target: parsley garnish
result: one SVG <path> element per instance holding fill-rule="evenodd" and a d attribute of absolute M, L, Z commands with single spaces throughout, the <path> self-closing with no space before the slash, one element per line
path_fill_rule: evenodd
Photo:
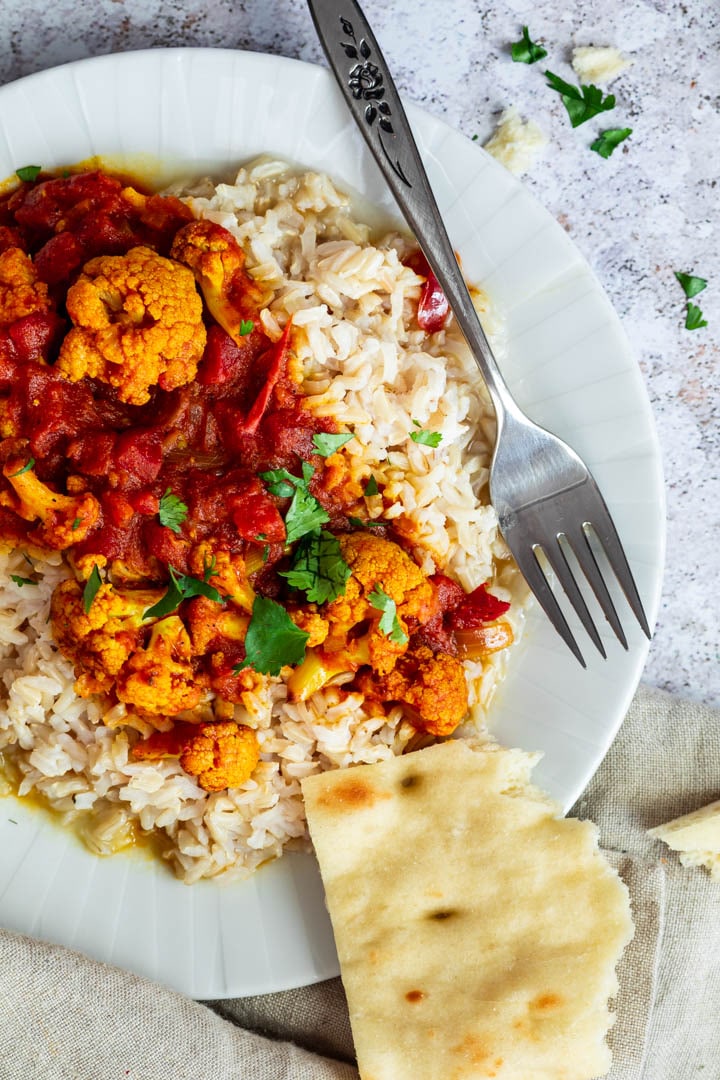
<path fill-rule="evenodd" d="M 35 181 L 42 170 L 42 166 L 30 165 L 16 170 L 16 174 L 19 179 L 24 182 L 31 182 Z"/>
<path fill-rule="evenodd" d="M 204 580 L 177 573 L 172 566 L 168 566 L 170 581 L 167 591 L 161 599 L 144 612 L 143 619 L 154 618 L 163 618 L 177 609 L 182 601 L 197 596 L 203 596 L 217 603 L 222 603 L 222 597 L 216 588 L 210 586 L 207 582 L 213 571 L 214 567 L 210 566 L 205 569 Z"/>
<path fill-rule="evenodd" d="M 477 141 L 479 137 L 477 133 L 472 136 L 472 140 L 470 141 Z"/>
<path fill-rule="evenodd" d="M 37 585 L 37 582 L 29 578 L 13 574 L 11 574 L 10 577 L 13 582 L 19 587 L 23 587 L 25 585 Z"/>
<path fill-rule="evenodd" d="M 71 529 L 72 531 L 76 531 L 80 525 L 81 521 L 80 517 L 76 517 L 73 521 L 71 525 Z"/>
<path fill-rule="evenodd" d="M 239 326 L 239 332 L 240 336 L 246 336 L 250 334 L 253 330 L 255 325 L 253 320 L 241 320 Z"/>
<path fill-rule="evenodd" d="M 305 657 L 306 643 L 310 635 L 296 626 L 282 605 L 268 598 L 256 596 L 253 605 L 252 614 L 245 641 L 246 658 L 232 669 L 236 675 L 247 666 L 262 674 L 278 675 L 284 665 L 298 665 Z"/>
<path fill-rule="evenodd" d="M 602 132 L 598 138 L 590 144 L 590 149 L 596 152 L 602 157 L 606 159 L 610 157 L 617 146 L 632 134 L 632 129 L 628 128 L 613 128 Z"/>
<path fill-rule="evenodd" d="M 545 74 L 548 81 L 547 85 L 561 94 L 563 102 L 570 118 L 572 127 L 576 127 L 602 112 L 615 108 L 615 95 L 608 95 L 603 99 L 602 91 L 594 85 L 587 85 L 575 86 L 566 82 L 551 72 L 546 70 Z"/>
<path fill-rule="evenodd" d="M 97 564 L 95 564 L 83 590 L 83 605 L 85 614 L 88 614 L 94 600 L 103 583 L 99 571 Z"/>
<path fill-rule="evenodd" d="M 363 492 L 364 496 L 371 497 L 378 495 L 379 491 L 377 480 L 372 474 L 367 482 Z"/>
<path fill-rule="evenodd" d="M 320 503 L 309 491 L 309 483 L 315 469 L 306 462 L 302 462 L 302 478 L 295 476 L 284 469 L 273 470 L 259 474 L 272 494 L 281 497 L 293 497 L 285 517 L 286 535 L 286 543 L 291 543 L 314 531 L 330 520 L 329 516 Z"/>
<path fill-rule="evenodd" d="M 263 564 L 267 563 L 269 557 L 270 551 L 270 544 L 264 544 L 262 550 L 262 560 Z"/>
<path fill-rule="evenodd" d="M 168 487 L 160 500 L 159 506 L 158 517 L 161 525 L 167 527 L 177 534 L 181 533 L 181 525 L 187 517 L 188 507 L 179 497 L 173 494 L 170 487 Z"/>
<path fill-rule="evenodd" d="M 693 330 L 705 327 L 709 324 L 704 318 L 700 308 L 692 303 L 688 303 L 687 308 L 685 326 L 686 330 Z"/>
<path fill-rule="evenodd" d="M 697 295 L 707 287 L 707 280 L 697 276 L 680 272 L 675 272 L 675 276 L 682 287 L 687 298 L 691 299 Z"/>
<path fill-rule="evenodd" d="M 397 606 L 395 601 L 382 589 L 380 585 L 376 585 L 372 592 L 367 596 L 372 606 L 383 613 L 379 623 L 379 629 L 391 640 L 399 644 L 404 644 L 409 640 L 397 616 Z"/>
<path fill-rule="evenodd" d="M 513 62 L 521 62 L 527 64 L 532 64 L 547 56 L 547 51 L 541 46 L 531 41 L 527 25 L 522 27 L 522 40 L 511 45 L 511 54 Z"/>
<path fill-rule="evenodd" d="M 429 446 L 435 448 L 439 445 L 442 440 L 442 434 L 438 432 L 432 432 L 421 429 L 419 421 L 413 420 L 413 423 L 419 430 L 410 433 L 410 438 L 416 443 Z"/>
<path fill-rule="evenodd" d="M 346 583 L 352 571 L 343 558 L 339 542 L 333 534 L 325 530 L 319 530 L 302 538 L 294 554 L 291 570 L 279 574 L 287 580 L 289 585 L 304 592 L 309 602 L 321 604 L 332 601 L 345 592 Z"/>
<path fill-rule="evenodd" d="M 35 459 L 31 456 L 27 463 L 22 467 L 16 471 L 11 474 L 8 474 L 8 479 L 16 477 L 32 469 L 35 464 Z"/>
<path fill-rule="evenodd" d="M 334 453 L 354 437 L 353 433 L 344 433 L 338 434 L 321 433 L 313 435 L 313 443 L 317 453 L 324 457 L 327 457 Z"/>

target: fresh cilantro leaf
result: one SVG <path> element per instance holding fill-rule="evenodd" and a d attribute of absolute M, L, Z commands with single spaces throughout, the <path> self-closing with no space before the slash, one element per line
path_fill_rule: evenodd
<path fill-rule="evenodd" d="M 38 176 L 42 170 L 42 166 L 30 165 L 16 170 L 16 174 L 19 179 L 24 182 L 32 182 L 37 179 Z"/>
<path fill-rule="evenodd" d="M 38 582 L 28 578 L 19 575 L 11 574 L 10 577 L 13 582 L 19 587 L 23 587 L 25 585 L 38 585 Z"/>
<path fill-rule="evenodd" d="M 246 658 L 233 668 L 233 673 L 238 674 L 243 668 L 250 667 L 260 674 L 278 675 L 284 665 L 297 665 L 304 659 L 306 646 L 309 634 L 297 627 L 283 607 L 275 601 L 257 595 L 253 604 L 252 614 L 245 639 Z"/>
<path fill-rule="evenodd" d="M 321 604 L 332 601 L 345 592 L 346 583 L 352 571 L 343 558 L 339 542 L 333 534 L 325 530 L 319 530 L 303 537 L 295 550 L 291 570 L 279 573 L 292 587 L 305 592 L 307 600 L 312 603 Z"/>
<path fill-rule="evenodd" d="M 264 482 L 269 492 L 277 497 L 288 498 L 293 495 L 298 478 L 284 469 L 269 470 L 271 471 L 261 472 L 259 475 Z"/>
<path fill-rule="evenodd" d="M 590 149 L 596 152 L 602 157 L 606 159 L 610 157 L 617 146 L 632 134 L 632 129 L 628 128 L 612 128 L 602 132 L 598 138 L 591 143 Z"/>
<path fill-rule="evenodd" d="M 379 623 L 379 629 L 391 640 L 399 644 L 404 644 L 409 640 L 397 616 L 397 607 L 395 601 L 377 584 L 372 592 L 367 596 L 372 606 L 383 613 Z"/>
<path fill-rule="evenodd" d="M 239 327 L 239 332 L 240 336 L 246 336 L 250 334 L 253 330 L 255 325 L 253 320 L 241 320 Z"/>
<path fill-rule="evenodd" d="M 707 321 L 704 319 L 703 314 L 699 307 L 691 303 L 687 303 L 687 308 L 685 326 L 686 330 L 693 330 L 705 327 L 708 325 Z"/>
<path fill-rule="evenodd" d="M 210 578 L 216 573 L 217 560 L 215 554 L 212 555 L 209 561 L 204 564 L 203 581 L 205 583 L 209 582 Z"/>
<path fill-rule="evenodd" d="M 262 542 L 266 540 L 267 538 L 266 533 L 262 532 L 259 532 L 253 539 L 257 542 Z"/>
<path fill-rule="evenodd" d="M 437 447 L 442 440 L 442 434 L 437 432 L 431 432 L 420 428 L 419 422 L 413 419 L 413 423 L 419 430 L 410 433 L 410 437 L 415 443 L 432 447 Z"/>
<path fill-rule="evenodd" d="M 8 479 L 16 477 L 32 469 L 35 464 L 35 459 L 32 457 L 30 457 L 27 463 L 22 467 L 13 473 L 8 475 Z"/>
<path fill-rule="evenodd" d="M 99 571 L 98 566 L 95 564 L 83 590 L 83 605 L 85 614 L 88 614 L 96 596 L 103 583 Z"/>
<path fill-rule="evenodd" d="M 351 516 L 347 518 L 351 524 L 357 527 L 362 528 L 383 527 L 387 522 L 380 520 L 363 520 L 357 517 Z"/>
<path fill-rule="evenodd" d="M 177 534 L 181 533 L 181 525 L 187 517 L 188 511 L 188 507 L 179 497 L 172 493 L 171 488 L 168 487 L 160 500 L 159 506 L 158 517 L 161 525 L 167 527 Z"/>
<path fill-rule="evenodd" d="M 262 560 L 263 564 L 267 563 L 269 557 L 270 549 L 270 544 L 264 544 L 262 551 Z"/>
<path fill-rule="evenodd" d="M 353 433 L 343 433 L 337 434 L 319 433 L 313 435 L 313 443 L 317 453 L 324 457 L 327 457 L 334 453 L 354 437 Z"/>
<path fill-rule="evenodd" d="M 472 136 L 472 140 L 470 141 L 477 141 L 479 137 L 477 133 Z"/>
<path fill-rule="evenodd" d="M 697 295 L 707 287 L 707 280 L 697 276 L 675 271 L 676 278 L 682 287 L 687 298 L 691 299 Z"/>
<path fill-rule="evenodd" d="M 76 517 L 73 521 L 71 527 L 71 531 L 76 531 L 80 525 L 81 521 L 80 517 Z"/>
<path fill-rule="evenodd" d="M 363 492 L 364 496 L 371 497 L 378 495 L 379 491 L 378 483 L 374 475 L 371 475 L 367 482 Z"/>
<path fill-rule="evenodd" d="M 579 87 L 566 82 L 551 72 L 546 70 L 547 85 L 558 92 L 561 96 L 571 121 L 572 128 L 576 127 L 602 112 L 612 110 L 615 106 L 615 95 L 608 95 L 604 98 L 601 90 L 593 85 L 583 85 Z"/>
<path fill-rule="evenodd" d="M 511 45 L 511 57 L 514 62 L 521 62 L 527 64 L 532 64 L 547 56 L 547 50 L 541 46 L 531 41 L 527 25 L 522 27 L 522 40 Z"/>
<path fill-rule="evenodd" d="M 286 536 L 287 543 L 292 543 L 329 521 L 329 516 L 316 498 L 310 493 L 308 485 L 314 473 L 313 467 L 306 462 L 302 462 L 302 478 L 296 476 L 283 469 L 274 470 L 260 474 L 270 492 L 281 497 L 293 497 L 285 516 Z"/>
<path fill-rule="evenodd" d="M 177 574 L 173 567 L 169 566 L 170 583 L 166 592 L 162 598 L 144 612 L 143 619 L 154 618 L 163 618 L 175 611 L 183 600 L 198 596 L 203 596 L 217 603 L 222 603 L 222 597 L 218 590 L 208 584 L 206 580 L 201 580 L 188 575 Z M 205 572 L 209 578 L 208 567 Z"/>

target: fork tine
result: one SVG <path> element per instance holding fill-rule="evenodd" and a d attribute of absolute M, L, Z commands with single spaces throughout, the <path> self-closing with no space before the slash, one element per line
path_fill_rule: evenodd
<path fill-rule="evenodd" d="M 603 512 L 593 515 L 594 520 L 589 523 L 602 546 L 633 613 L 647 638 L 651 639 L 651 633 L 635 581 L 615 526 L 605 503 L 600 494 Z"/>
<path fill-rule="evenodd" d="M 628 650 L 628 643 L 611 597 L 600 570 L 584 529 L 584 524 L 577 528 L 564 531 L 564 535 L 590 585 L 607 620 L 624 649 Z"/>
<path fill-rule="evenodd" d="M 587 666 L 570 628 L 544 574 L 535 554 L 534 548 L 529 548 L 517 546 L 517 550 L 511 545 L 512 552 L 519 569 L 536 598 L 540 603 L 555 629 L 571 650 L 583 668 Z M 505 539 L 509 540 L 506 532 Z"/>
<path fill-rule="evenodd" d="M 543 545 L 542 549 L 560 584 L 589 636 L 604 659 L 607 655 L 601 639 L 574 576 L 573 572 L 558 538 L 554 538 L 550 543 Z"/>

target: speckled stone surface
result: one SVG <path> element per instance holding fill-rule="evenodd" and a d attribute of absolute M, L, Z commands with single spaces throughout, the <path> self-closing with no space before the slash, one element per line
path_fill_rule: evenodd
<path fill-rule="evenodd" d="M 594 268 L 620 316 L 639 361 L 654 410 L 664 459 L 668 509 L 667 561 L 662 606 L 644 677 L 650 684 L 720 705 L 720 427 L 720 264 L 716 186 L 720 162 L 720 8 L 706 0 L 607 0 L 602 6 L 586 0 L 560 6 L 551 0 L 481 4 L 475 0 L 365 0 L 364 6 L 403 93 L 468 135 L 486 141 L 499 111 L 511 103 L 537 121 L 551 139 L 547 150 L 524 181 L 562 224 Z M 94 0 L 90 5 L 71 0 L 4 0 L 0 8 L 0 83 L 73 59 L 115 51 L 158 46 L 223 46 L 277 53 L 319 63 L 322 56 L 304 0 Z M 572 131 L 559 96 L 544 86 L 543 66 L 574 82 L 570 62 L 573 45 L 617 45 L 634 63 L 612 86 L 618 102 L 615 112 Z M 693 333 L 684 329 L 684 298 L 672 271 L 692 271 L 708 279 L 709 287 L 698 300 L 710 325 Z M 509 43 L 518 39 L 523 22 L 548 47 L 548 61 L 532 67 L 510 62 Z M 609 126 L 632 126 L 634 135 L 606 162 L 588 149 L 597 131 Z"/>

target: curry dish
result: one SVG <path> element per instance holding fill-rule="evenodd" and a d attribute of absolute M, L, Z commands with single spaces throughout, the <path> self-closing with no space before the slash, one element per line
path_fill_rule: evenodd
<path fill-rule="evenodd" d="M 384 517 L 391 502 L 373 473 L 348 452 L 353 430 L 311 409 L 303 389 L 292 315 L 272 334 L 260 316 L 271 294 L 245 267 L 245 253 L 230 231 L 211 220 L 197 220 L 185 200 L 149 193 L 115 175 L 97 171 L 38 177 L 14 189 L 0 200 L 0 536 L 5 544 L 39 558 L 46 552 L 64 552 L 68 575 L 53 588 L 50 615 L 54 642 L 74 667 L 76 694 L 123 705 L 145 735 L 131 744 L 130 759 L 140 762 L 173 758 L 208 793 L 239 787 L 251 778 L 263 751 L 252 725 L 237 722 L 235 706 L 282 671 L 290 702 L 304 702 L 331 684 L 363 695 L 366 710 L 379 716 L 398 705 L 424 742 L 450 735 L 469 711 L 463 659 L 483 657 L 513 641 L 505 603 L 481 585 L 469 591 L 450 575 L 421 568 L 401 518 Z M 442 330 L 448 309 L 424 258 L 415 250 L 407 262 L 422 279 L 414 320 L 427 334 Z M 436 447 L 435 437 L 416 424 L 415 442 Z"/>

